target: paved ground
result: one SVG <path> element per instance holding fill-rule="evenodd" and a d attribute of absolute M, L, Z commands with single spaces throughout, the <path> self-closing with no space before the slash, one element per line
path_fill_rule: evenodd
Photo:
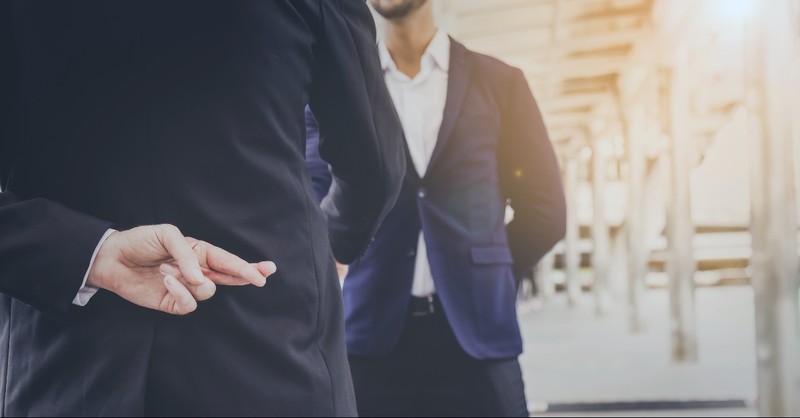
<path fill-rule="evenodd" d="M 628 332 L 627 314 L 624 298 L 616 298 L 613 311 L 601 319 L 595 315 L 591 296 L 587 294 L 577 308 L 568 307 L 565 298 L 559 297 L 539 311 L 523 311 L 520 316 L 526 350 L 521 358 L 528 399 L 535 405 L 557 404 L 567 408 L 576 403 L 603 403 L 614 402 L 741 400 L 751 404 L 756 395 L 755 378 L 754 329 L 752 291 L 747 287 L 732 286 L 698 289 L 696 295 L 698 336 L 700 359 L 696 364 L 676 364 L 671 359 L 667 293 L 663 290 L 648 290 L 645 302 L 646 330 L 638 335 Z M 660 410 L 655 414 L 672 416 L 707 415 L 754 415 L 752 407 L 731 409 L 677 410 Z M 618 412 L 591 414 L 617 416 Z M 636 412 L 625 412 L 626 416 L 642 415 Z"/>
<path fill-rule="evenodd" d="M 691 410 L 669 411 L 652 411 L 622 412 L 594 413 L 588 414 L 584 413 L 578 414 L 535 414 L 534 417 L 581 417 L 585 416 L 598 417 L 647 417 L 651 416 L 666 417 L 696 417 L 700 416 L 707 417 L 754 417 L 758 415 L 751 409 L 711 409 L 709 410 Z"/>

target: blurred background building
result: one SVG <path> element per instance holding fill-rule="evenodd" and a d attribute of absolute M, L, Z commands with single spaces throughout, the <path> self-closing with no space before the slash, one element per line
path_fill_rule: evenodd
<path fill-rule="evenodd" d="M 520 311 L 527 344 L 523 362 L 532 409 L 548 413 L 600 413 L 604 411 L 645 410 L 676 414 L 691 412 L 748 415 L 800 415 L 800 387 L 798 336 L 797 164 L 800 153 L 800 0 L 437 0 L 439 25 L 472 49 L 494 56 L 522 69 L 538 101 L 562 164 L 569 205 L 568 236 L 538 266 L 533 287 L 529 282 L 522 288 Z"/>

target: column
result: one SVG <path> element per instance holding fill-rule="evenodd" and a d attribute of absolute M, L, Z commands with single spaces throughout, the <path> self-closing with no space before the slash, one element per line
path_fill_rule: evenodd
<path fill-rule="evenodd" d="M 555 258 L 555 251 L 551 250 L 542 258 L 537 266 L 534 278 L 537 282 L 537 285 L 540 292 L 543 303 L 547 304 L 553 300 L 556 294 L 556 290 L 552 275 L 554 270 Z"/>
<path fill-rule="evenodd" d="M 697 347 L 695 317 L 695 290 L 694 275 L 696 267 L 693 244 L 694 226 L 692 221 L 690 179 L 693 166 L 692 161 L 692 141 L 691 122 L 689 113 L 690 105 L 688 86 L 688 64 L 683 47 L 678 47 L 670 68 L 664 72 L 669 94 L 668 104 L 670 146 L 669 151 L 669 202 L 667 206 L 667 224 L 669 292 L 673 361 L 697 361 Z"/>
<path fill-rule="evenodd" d="M 644 321 L 641 310 L 644 296 L 644 280 L 647 268 L 647 254 L 644 230 L 644 184 L 646 173 L 646 157 L 644 147 L 644 113 L 641 106 L 635 106 L 631 108 L 626 106 L 630 111 L 626 118 L 626 156 L 628 164 L 628 191 L 627 202 L 628 212 L 625 226 L 626 232 L 628 255 L 628 289 L 629 321 L 631 332 L 641 332 L 644 328 Z"/>
<path fill-rule="evenodd" d="M 607 313 L 610 301 L 609 290 L 610 258 L 610 241 L 609 228 L 606 216 L 606 172 L 610 145 L 603 139 L 595 139 L 593 143 L 592 176 L 593 200 L 593 211 L 592 232 L 593 242 L 592 265 L 594 276 L 594 281 L 592 286 L 595 302 L 596 314 L 601 315 Z"/>
<path fill-rule="evenodd" d="M 569 304 L 573 306 L 578 303 L 581 291 L 580 275 L 580 269 L 579 226 L 577 214 L 578 172 L 579 168 L 578 161 L 576 157 L 571 156 L 567 158 L 565 165 L 565 190 L 567 206 L 567 227 L 565 239 L 565 250 L 564 257 L 566 277 L 566 284 L 568 300 Z"/>
<path fill-rule="evenodd" d="M 747 95 L 746 100 L 750 118 L 751 158 L 751 230 L 753 239 L 752 278 L 755 302 L 759 413 L 763 416 L 800 416 L 800 374 L 797 369 L 800 355 L 798 336 L 798 272 L 797 233 L 792 153 L 791 122 L 788 116 L 789 98 L 785 90 L 791 75 L 787 73 L 791 38 L 788 3 L 784 0 L 753 1 L 753 14 L 747 25 L 746 37 Z"/>

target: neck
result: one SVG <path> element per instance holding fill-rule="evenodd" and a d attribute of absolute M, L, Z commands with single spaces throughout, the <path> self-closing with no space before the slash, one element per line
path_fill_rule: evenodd
<path fill-rule="evenodd" d="M 422 56 L 436 33 L 436 27 L 434 23 L 431 2 L 427 2 L 422 7 L 406 17 L 387 21 L 385 33 L 385 44 L 399 71 L 412 78 L 418 74 L 420 70 Z"/>

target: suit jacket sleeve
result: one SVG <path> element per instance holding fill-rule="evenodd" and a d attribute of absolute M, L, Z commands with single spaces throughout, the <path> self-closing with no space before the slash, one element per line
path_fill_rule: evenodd
<path fill-rule="evenodd" d="M 313 190 L 318 204 L 320 204 L 329 191 L 332 181 L 332 179 L 328 164 L 322 160 L 319 154 L 320 133 L 318 123 L 309 108 L 306 108 L 305 118 L 306 124 L 306 158 L 309 171 L 313 185 Z"/>
<path fill-rule="evenodd" d="M 0 67 L 0 109 L 4 109 L 0 118 L 0 292 L 18 299 L 43 312 L 56 316 L 66 313 L 81 285 L 93 253 L 99 241 L 111 224 L 77 212 L 56 203 L 42 199 L 20 199 L 6 189 L 13 188 L 13 173 L 16 149 L 22 142 L 18 136 L 15 93 L 17 89 L 15 56 L 11 35 L 10 2 L 4 2 L 0 8 L 0 59 L 3 63 Z"/>
<path fill-rule="evenodd" d="M 499 161 L 501 185 L 514 211 L 514 218 L 507 227 L 509 242 L 513 256 L 515 277 L 519 278 L 558 242 L 564 237 L 566 229 L 566 205 L 558 163 L 540 112 L 529 87 L 521 71 L 514 69 L 509 87 L 506 106 L 503 111 L 503 132 L 499 152 Z"/>
<path fill-rule="evenodd" d="M 377 51 L 375 26 L 364 0 L 321 0 L 320 5 L 321 27 L 317 34 L 315 52 L 316 63 L 311 89 L 310 106 L 319 123 L 323 138 L 319 146 L 320 156 L 331 165 L 333 180 L 329 195 L 322 201 L 322 208 L 327 218 L 332 249 L 337 261 L 350 263 L 363 253 L 382 221 L 397 199 L 405 169 L 402 129 L 384 82 Z"/>

